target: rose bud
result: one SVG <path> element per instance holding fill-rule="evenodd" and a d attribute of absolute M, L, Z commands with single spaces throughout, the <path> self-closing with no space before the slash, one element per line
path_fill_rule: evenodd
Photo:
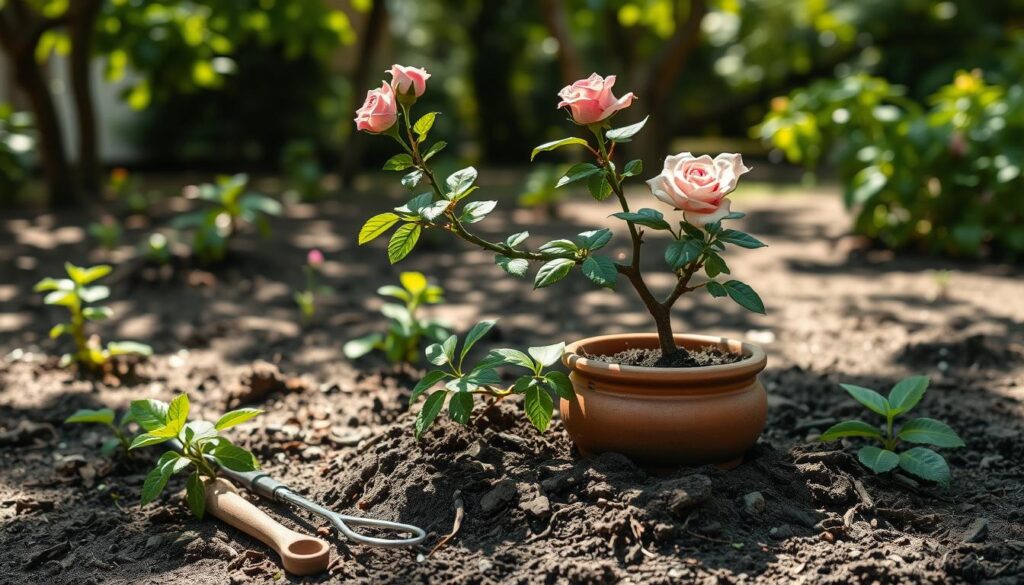
<path fill-rule="evenodd" d="M 603 78 L 594 72 L 589 78 L 577 81 L 561 90 L 558 95 L 562 99 L 557 108 L 568 107 L 573 119 L 577 124 L 586 125 L 600 122 L 610 117 L 615 113 L 630 106 L 635 97 L 632 91 L 617 100 L 611 90 L 617 78 L 613 75 Z"/>
<path fill-rule="evenodd" d="M 317 249 L 311 249 L 307 255 L 307 264 L 315 268 L 322 266 L 325 260 L 323 255 L 321 251 Z"/>
<path fill-rule="evenodd" d="M 430 75 L 425 69 L 394 64 L 389 71 L 385 71 L 392 76 L 391 87 L 400 95 L 407 95 L 411 93 L 417 98 L 425 94 L 426 82 Z"/>
<path fill-rule="evenodd" d="M 684 212 L 684 219 L 691 224 L 702 226 L 723 219 L 730 211 L 730 201 L 725 197 L 736 188 L 739 177 L 750 170 L 744 165 L 740 154 L 723 153 L 712 159 L 707 154 L 696 158 L 691 153 L 686 152 L 666 157 L 663 170 L 659 175 L 647 181 L 653 195 L 658 199 Z"/>
<path fill-rule="evenodd" d="M 383 81 L 380 89 L 368 91 L 365 102 L 356 112 L 355 122 L 358 130 L 376 134 L 386 132 L 397 122 L 397 104 L 392 86 Z"/>

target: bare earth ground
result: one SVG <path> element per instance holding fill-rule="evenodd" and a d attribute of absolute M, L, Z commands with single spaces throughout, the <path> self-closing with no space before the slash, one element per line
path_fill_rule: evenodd
<path fill-rule="evenodd" d="M 1024 578 L 1024 290 L 1021 270 L 851 251 L 837 197 L 742 192 L 734 208 L 750 212 L 742 227 L 771 245 L 766 249 L 728 256 L 734 274 L 759 290 L 769 309 L 765 318 L 704 295 L 684 299 L 676 312 L 676 330 L 744 337 L 767 347 L 770 365 L 762 376 L 771 396 L 767 430 L 744 464 L 730 473 L 707 468 L 648 474 L 620 455 L 580 460 L 557 419 L 543 437 L 525 425 L 518 401 L 478 410 L 468 429 L 445 420 L 416 445 L 406 404 L 416 372 L 392 369 L 376 358 L 350 364 L 339 352 L 344 341 L 380 327 L 374 290 L 405 269 L 421 269 L 447 288 L 449 303 L 435 313 L 463 331 L 480 317 L 502 317 L 491 345 L 541 345 L 592 334 L 650 329 L 648 318 L 631 293 L 616 295 L 594 289 L 580 276 L 538 292 L 501 274 L 487 255 L 432 236 L 399 268 L 387 266 L 382 243 L 360 250 L 353 240 L 362 218 L 396 204 L 383 190 L 365 189 L 351 196 L 361 203 L 291 206 L 270 243 L 242 236 L 230 266 L 210 272 L 181 269 L 164 281 L 128 261 L 111 278 L 115 319 L 101 327 L 105 338 L 146 340 L 157 354 L 134 381 L 119 387 L 79 380 L 54 365 L 61 348 L 44 335 L 59 314 L 29 290 L 41 276 L 58 275 L 65 258 L 83 264 L 105 260 L 84 240 L 81 217 L 13 213 L 0 223 L 0 368 L 0 583 L 261 583 L 288 580 L 267 547 L 214 520 L 194 521 L 180 500 L 183 478 L 174 478 L 164 496 L 143 510 L 137 506 L 142 479 L 157 451 L 145 453 L 140 462 L 110 463 L 92 454 L 103 437 L 96 429 L 60 423 L 78 407 L 124 407 L 134 398 L 189 392 L 196 412 L 211 418 L 239 402 L 264 407 L 269 413 L 231 432 L 279 478 L 338 510 L 419 524 L 431 533 L 423 550 L 387 550 L 336 542 L 331 573 L 307 582 L 557 583 L 562 582 L 681 583 L 1020 583 Z M 968 448 L 946 451 L 955 479 L 948 489 L 867 473 L 846 448 L 813 442 L 823 427 L 863 412 L 836 386 L 841 380 L 883 389 L 911 372 L 928 374 L 934 381 L 917 414 L 946 420 L 964 436 Z M 326 282 L 336 289 L 313 327 L 301 329 L 291 297 L 306 249 L 314 245 L 326 251 Z M 612 208 L 580 197 L 563 207 L 562 220 L 534 228 L 534 243 L 608 224 Z M 466 518 L 456 537 L 430 557 L 426 555 L 452 528 L 458 491 Z M 259 501 L 289 525 L 319 527 L 323 522 Z M 494 235 L 509 233 L 508 203 L 479 229 Z M 515 224 L 533 223 L 531 211 L 514 211 Z M 763 509 L 743 502 L 753 491 L 763 495 Z M 139 225 L 127 233 L 133 244 L 145 233 Z M 947 285 L 932 271 L 951 268 Z M 638 192 L 634 205 L 653 205 Z M 159 212 L 160 226 L 172 209 Z"/>

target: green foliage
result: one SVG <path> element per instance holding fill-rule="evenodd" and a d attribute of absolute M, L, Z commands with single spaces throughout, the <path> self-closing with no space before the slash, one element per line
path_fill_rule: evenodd
<path fill-rule="evenodd" d="M 192 246 L 193 252 L 201 263 L 208 264 L 223 261 L 230 238 L 243 226 L 254 224 L 262 235 L 268 236 L 270 232 L 268 217 L 280 215 L 282 209 L 280 203 L 270 197 L 247 191 L 249 177 L 243 173 L 230 176 L 219 176 L 214 184 L 209 183 L 187 189 L 187 194 L 207 204 L 206 208 L 176 217 L 171 224 L 176 228 L 194 230 Z"/>
<path fill-rule="evenodd" d="M 286 182 L 290 191 L 298 194 L 300 199 L 304 201 L 316 201 L 322 199 L 324 195 L 323 182 L 324 171 L 317 157 L 314 145 L 310 141 L 298 140 L 289 142 L 285 147 L 282 154 L 282 168 Z"/>
<path fill-rule="evenodd" d="M 428 371 L 412 391 L 410 407 L 424 394 L 427 398 L 413 424 L 417 440 L 433 425 L 447 400 L 450 419 L 466 425 L 471 418 L 476 395 L 500 399 L 513 394 L 524 395 L 525 414 L 538 431 L 544 432 L 552 420 L 555 395 L 568 399 L 574 396 L 571 382 L 563 372 L 545 370 L 558 362 L 564 352 L 564 343 L 547 346 L 529 348 L 527 353 L 514 349 L 497 349 L 490 352 L 481 360 L 475 363 L 467 363 L 467 357 L 475 344 L 493 328 L 495 321 L 480 321 L 466 335 L 459 350 L 459 338 L 455 335 L 448 336 L 443 342 L 433 344 L 425 350 L 429 362 L 441 368 Z M 501 379 L 496 369 L 500 366 L 512 366 L 528 370 L 507 387 L 500 387 Z"/>
<path fill-rule="evenodd" d="M 15 112 L 11 106 L 0 102 L 0 205 L 13 203 L 19 192 L 29 179 L 29 155 L 34 146 L 34 141 L 31 136 L 32 126 L 31 116 L 24 112 Z"/>
<path fill-rule="evenodd" d="M 399 300 L 403 304 L 385 303 L 381 309 L 381 313 L 389 322 L 386 333 L 375 333 L 347 342 L 342 349 L 348 359 L 357 359 L 375 350 L 383 351 L 388 360 L 394 363 L 417 363 L 421 343 L 442 341 L 449 336 L 447 329 L 437 321 L 419 316 L 419 312 L 423 305 L 443 303 L 443 288 L 429 284 L 426 277 L 418 272 L 403 272 L 400 276 L 400 286 L 387 285 L 378 289 L 378 294 Z"/>
<path fill-rule="evenodd" d="M 528 208 L 539 207 L 544 207 L 551 209 L 564 198 L 565 192 L 555 188 L 556 182 L 561 173 L 556 165 L 537 165 L 526 177 L 524 189 L 516 201 L 519 206 Z"/>
<path fill-rule="evenodd" d="M 186 501 L 193 514 L 201 520 L 205 511 L 205 495 L 204 478 L 213 480 L 217 477 L 215 464 L 230 470 L 246 472 L 259 469 L 259 463 L 250 452 L 232 443 L 219 432 L 250 420 L 264 411 L 246 408 L 229 412 L 221 416 L 216 423 L 201 420 L 189 422 L 190 403 L 187 394 L 180 394 L 169 403 L 151 399 L 132 401 L 131 416 L 146 431 L 133 439 L 130 450 L 177 440 L 181 445 L 181 451 L 166 451 L 144 480 L 140 505 L 146 505 L 160 495 L 172 475 L 185 471 L 191 472 L 186 485 Z"/>
<path fill-rule="evenodd" d="M 169 264 L 172 256 L 170 243 L 167 237 L 158 231 L 150 234 L 141 246 L 141 251 L 143 256 L 147 262 L 157 265 L 162 266 Z"/>
<path fill-rule="evenodd" d="M 128 425 L 135 421 L 130 410 L 124 413 L 115 424 L 116 415 L 113 410 L 104 408 L 99 410 L 81 409 L 77 411 L 65 420 L 65 424 L 96 424 L 104 426 L 109 429 L 113 436 L 102 443 L 100 451 L 102 456 L 111 457 L 119 447 L 123 455 L 128 456 L 131 443 L 129 438 Z"/>
<path fill-rule="evenodd" d="M 96 222 L 89 224 L 88 229 L 89 234 L 94 238 L 102 249 L 110 252 L 119 246 L 123 234 L 123 230 L 118 222 L 111 220 L 101 222 Z"/>
<path fill-rule="evenodd" d="M 888 398 L 873 390 L 850 384 L 840 384 L 848 394 L 871 411 L 885 418 L 886 424 L 884 429 L 859 420 L 846 421 L 835 424 L 821 435 L 820 441 L 832 441 L 848 437 L 858 437 L 872 439 L 881 443 L 882 447 L 864 446 L 858 452 L 858 458 L 867 467 L 876 473 L 884 473 L 899 467 L 911 474 L 930 481 L 948 485 L 951 476 L 947 463 L 941 455 L 925 447 L 915 447 L 897 454 L 896 448 L 903 442 L 949 448 L 965 446 L 963 440 L 946 424 L 934 419 L 922 417 L 913 419 L 901 425 L 898 430 L 894 426 L 895 418 L 911 410 L 923 397 L 929 382 L 925 376 L 914 376 L 900 381 L 890 390 Z"/>
<path fill-rule="evenodd" d="M 957 73 L 952 83 L 941 88 L 929 98 L 927 108 L 905 97 L 903 89 L 878 78 L 860 74 L 836 81 L 822 81 L 773 101 L 773 109 L 757 130 L 761 137 L 783 152 L 789 160 L 814 168 L 830 151 L 835 154 L 846 205 L 855 211 L 854 231 L 876 239 L 893 248 L 915 247 L 931 252 L 961 256 L 1002 255 L 1014 258 L 1024 257 L 1024 200 L 1019 196 L 1024 155 L 1019 139 L 1024 133 L 1024 83 L 987 83 L 979 71 Z"/>
<path fill-rule="evenodd" d="M 63 367 L 76 362 L 79 367 L 91 370 L 102 369 L 112 356 L 132 354 L 148 357 L 152 354 L 152 349 L 144 344 L 132 342 L 111 342 L 103 349 L 98 336 L 88 336 L 86 330 L 87 322 L 104 320 L 112 316 L 112 310 L 105 306 L 91 306 L 91 304 L 106 299 L 110 295 L 109 287 L 93 284 L 111 272 L 111 266 L 101 265 L 85 268 L 66 262 L 65 268 L 69 278 L 63 279 L 45 278 L 35 285 L 35 292 L 45 292 L 44 303 L 67 307 L 70 321 L 59 323 L 51 328 L 49 336 L 54 339 L 68 334 L 75 343 L 75 353 L 64 354 L 60 362 Z"/>

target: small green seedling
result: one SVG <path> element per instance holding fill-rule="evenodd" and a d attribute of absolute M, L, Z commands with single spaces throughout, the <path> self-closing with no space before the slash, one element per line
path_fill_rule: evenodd
<path fill-rule="evenodd" d="M 218 177 L 216 184 L 206 184 L 186 189 L 186 195 L 211 204 L 205 209 L 188 213 L 175 218 L 172 222 L 173 227 L 180 229 L 191 228 L 195 230 L 193 236 L 193 251 L 201 263 L 208 264 L 223 261 L 229 239 L 244 225 L 255 225 L 263 236 L 269 236 L 270 226 L 267 217 L 280 215 L 282 209 L 280 203 L 269 197 L 247 191 L 248 176 L 242 173 L 231 176 Z"/>
<path fill-rule="evenodd" d="M 317 296 L 332 293 L 332 288 L 318 284 L 319 269 L 324 265 L 324 257 L 320 250 L 313 249 L 308 252 L 306 265 L 303 267 L 306 279 L 306 289 L 294 292 L 294 298 L 303 317 L 303 322 L 306 326 L 311 323 L 316 312 Z"/>
<path fill-rule="evenodd" d="M 170 243 L 165 235 L 159 232 L 155 232 L 146 239 L 142 246 L 142 253 L 146 261 L 152 264 L 163 266 L 169 264 L 171 260 L 171 256 Z"/>
<path fill-rule="evenodd" d="M 212 461 L 227 469 L 244 472 L 259 469 L 259 464 L 252 453 L 231 443 L 227 438 L 220 436 L 220 432 L 249 420 L 264 412 L 257 409 L 245 408 L 227 412 L 214 423 L 206 421 L 187 421 L 190 405 L 187 394 L 180 394 L 169 403 L 151 399 L 139 400 L 131 402 L 131 412 L 134 419 L 146 432 L 134 438 L 130 446 L 131 450 L 177 439 L 182 447 L 181 452 L 171 450 L 164 453 L 144 480 L 140 505 L 144 506 L 154 500 L 164 489 L 171 475 L 191 469 L 186 485 L 186 501 L 193 514 L 201 519 L 205 512 L 205 479 L 214 479 L 218 476 Z"/>
<path fill-rule="evenodd" d="M 282 159 L 282 169 L 290 191 L 298 194 L 302 201 L 315 201 L 323 198 L 324 192 L 322 184 L 324 173 L 323 169 L 317 157 L 315 147 L 310 141 L 298 140 L 287 144 L 283 150 Z"/>
<path fill-rule="evenodd" d="M 475 344 L 493 328 L 495 320 L 487 320 L 478 323 L 468 332 L 458 352 L 459 338 L 453 334 L 443 342 L 430 345 L 426 350 L 426 356 L 431 363 L 445 368 L 428 371 L 414 388 L 410 400 L 410 406 L 423 394 L 444 381 L 443 387 L 429 394 L 414 423 L 417 440 L 432 425 L 448 398 L 450 418 L 461 424 L 468 424 L 474 405 L 474 395 L 482 395 L 499 400 L 513 394 L 524 394 L 525 413 L 532 424 L 542 433 L 547 429 L 553 416 L 554 400 L 551 393 L 570 400 L 575 394 L 568 376 L 560 371 L 543 371 L 558 362 L 564 353 L 565 343 L 529 348 L 527 353 L 514 349 L 495 349 L 482 360 L 471 366 L 465 366 L 466 356 Z M 504 365 L 525 368 L 529 372 L 517 378 L 511 386 L 501 387 L 501 378 L 495 368 Z"/>
<path fill-rule="evenodd" d="M 403 272 L 400 276 L 401 287 L 390 285 L 379 288 L 378 294 L 395 298 L 405 304 L 385 303 L 380 310 L 390 323 L 386 334 L 375 333 L 347 342 L 343 348 L 343 353 L 350 359 L 357 359 L 375 350 L 383 351 L 392 363 L 406 362 L 412 364 L 417 362 L 421 341 L 438 342 L 445 340 L 449 335 L 449 331 L 438 321 L 419 317 L 417 314 L 422 305 L 443 303 L 443 288 L 429 284 L 425 276 L 418 272 Z"/>
<path fill-rule="evenodd" d="M 45 278 L 35 285 L 35 292 L 47 292 L 43 303 L 67 307 L 70 315 L 70 321 L 52 326 L 49 337 L 55 339 L 68 333 L 74 341 L 76 352 L 62 355 L 60 363 L 62 368 L 76 362 L 81 367 L 96 371 L 106 365 L 112 356 L 133 354 L 147 357 L 152 355 L 152 349 L 147 345 L 135 342 L 110 342 L 103 348 L 98 336 L 87 336 L 86 322 L 108 319 L 114 312 L 107 306 L 85 306 L 109 298 L 109 287 L 91 284 L 110 273 L 110 265 L 101 265 L 85 268 L 66 262 L 65 268 L 69 278 L 65 279 Z"/>
<path fill-rule="evenodd" d="M 107 439 L 102 443 L 100 453 L 105 457 L 110 457 L 119 447 L 125 456 L 128 456 L 131 443 L 128 431 L 128 425 L 134 420 L 131 411 L 126 411 L 119 421 L 115 423 L 116 415 L 113 410 L 105 408 L 96 410 L 86 409 L 80 409 L 64 421 L 67 424 L 73 423 L 84 424 L 98 424 L 108 427 L 114 436 Z"/>
<path fill-rule="evenodd" d="M 123 233 L 121 226 L 116 221 L 108 220 L 109 221 L 91 223 L 88 228 L 90 235 L 96 239 L 100 247 L 107 251 L 111 251 L 118 247 L 120 244 Z"/>
<path fill-rule="evenodd" d="M 894 418 L 909 411 L 922 399 L 930 380 L 923 376 L 915 376 L 902 380 L 892 387 L 887 398 L 875 391 L 851 384 L 840 384 L 853 398 L 873 412 L 886 418 L 886 424 L 884 430 L 863 421 L 855 420 L 840 422 L 821 434 L 820 441 L 832 441 L 846 437 L 863 437 L 877 440 L 883 447 L 864 446 L 857 452 L 860 462 L 876 473 L 884 473 L 899 467 L 905 471 L 923 479 L 948 485 L 951 477 L 947 461 L 940 455 L 927 447 L 914 447 L 897 454 L 896 449 L 901 442 L 931 445 L 939 447 L 962 447 L 966 445 L 953 429 L 938 420 L 927 418 L 916 418 L 901 425 L 897 433 L 894 427 Z"/>

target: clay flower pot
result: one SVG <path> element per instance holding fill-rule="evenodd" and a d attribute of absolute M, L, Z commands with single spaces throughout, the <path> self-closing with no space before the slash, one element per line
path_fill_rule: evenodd
<path fill-rule="evenodd" d="M 727 469 L 739 465 L 745 452 L 753 446 L 764 428 L 767 410 L 767 394 L 757 376 L 766 366 L 766 354 L 760 347 L 731 339 L 693 335 L 675 335 L 676 344 L 688 349 L 715 346 L 724 351 L 743 355 L 745 359 L 732 364 L 686 368 L 664 368 L 625 366 L 600 362 L 582 357 L 578 352 L 594 355 L 613 354 L 630 348 L 658 348 L 656 334 L 620 334 L 587 338 L 567 346 L 562 362 L 571 370 L 570 376 L 576 395 L 573 400 L 560 400 L 560 412 L 564 425 L 583 456 L 612 451 L 624 454 L 640 464 L 660 467 L 714 464 Z"/>

